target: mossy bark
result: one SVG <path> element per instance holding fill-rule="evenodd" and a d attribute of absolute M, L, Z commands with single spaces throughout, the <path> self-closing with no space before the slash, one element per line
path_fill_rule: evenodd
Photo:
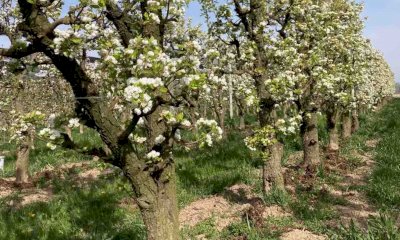
<path fill-rule="evenodd" d="M 264 159 L 263 170 L 262 174 L 263 190 L 265 194 L 270 192 L 273 188 L 274 189 L 284 190 L 284 185 L 283 170 L 281 165 L 281 161 L 283 156 L 283 144 L 279 142 L 275 135 L 272 140 L 276 142 L 270 146 L 263 149 L 264 153 L 263 152 L 264 156 L 268 156 L 268 158 Z M 273 108 L 272 104 L 265 103 L 261 109 L 259 113 L 259 119 L 261 128 L 262 127 L 268 126 L 269 123 L 274 122 L 277 118 L 277 113 Z"/>

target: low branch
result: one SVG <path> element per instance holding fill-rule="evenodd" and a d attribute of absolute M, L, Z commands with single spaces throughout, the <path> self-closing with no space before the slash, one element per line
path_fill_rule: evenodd
<path fill-rule="evenodd" d="M 16 44 L 7 49 L 3 48 L 0 48 L 0 56 L 13 58 L 18 59 L 28 56 L 39 51 L 31 44 L 27 46 L 20 44 Z"/>

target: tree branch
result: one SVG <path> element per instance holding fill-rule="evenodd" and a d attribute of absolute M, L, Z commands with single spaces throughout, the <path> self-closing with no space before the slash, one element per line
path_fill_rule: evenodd
<path fill-rule="evenodd" d="M 26 45 L 16 43 L 14 45 L 7 49 L 1 48 L 0 51 L 0 56 L 13 58 L 18 59 L 28 56 L 34 53 L 38 52 L 38 50 L 35 46 L 31 44 L 26 46 Z"/>
<path fill-rule="evenodd" d="M 124 46 L 127 47 L 129 44 L 129 40 L 134 39 L 134 34 L 129 30 L 131 29 L 127 26 L 129 22 L 133 23 L 135 21 L 128 21 L 129 16 L 124 13 L 116 4 L 111 1 L 107 1 L 106 5 L 107 13 L 106 11 L 106 16 L 115 26 L 122 40 Z"/>

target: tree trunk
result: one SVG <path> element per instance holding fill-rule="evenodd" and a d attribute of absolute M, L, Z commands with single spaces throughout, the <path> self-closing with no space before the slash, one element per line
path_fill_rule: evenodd
<path fill-rule="evenodd" d="M 350 114 L 349 112 L 345 112 L 342 116 L 342 139 L 346 140 L 347 139 L 351 136 L 351 129 L 352 125 L 351 121 Z"/>
<path fill-rule="evenodd" d="M 29 177 L 30 179 L 29 172 L 29 165 L 30 145 L 31 141 L 29 136 L 25 136 L 18 145 L 17 148 L 16 172 L 16 183 L 20 184 L 21 183 L 25 183 L 29 182 Z"/>
<path fill-rule="evenodd" d="M 303 148 L 304 156 L 302 166 L 306 169 L 315 172 L 316 168 L 320 163 L 319 152 L 318 129 L 317 125 L 318 121 L 317 113 L 313 111 L 314 112 L 309 112 L 309 116 L 303 116 L 303 123 L 301 127 L 301 131 L 303 142 Z"/>
<path fill-rule="evenodd" d="M 70 127 L 66 126 L 64 127 L 66 132 L 66 133 L 71 140 L 73 140 L 72 135 L 72 131 Z"/>
<path fill-rule="evenodd" d="M 239 129 L 241 130 L 245 129 L 245 123 L 244 116 L 242 115 L 240 115 L 239 124 Z"/>
<path fill-rule="evenodd" d="M 239 116 L 239 130 L 241 130 L 245 129 L 245 120 L 244 118 L 245 114 L 245 110 L 243 109 L 246 109 L 245 105 L 243 101 L 244 100 L 237 99 L 239 98 L 235 96 L 234 101 L 235 99 L 236 104 L 237 116 Z"/>
<path fill-rule="evenodd" d="M 225 120 L 225 114 L 226 113 L 222 112 L 218 115 L 220 116 L 219 119 L 219 125 L 224 132 L 226 132 L 225 129 L 225 123 L 224 118 Z"/>
<path fill-rule="evenodd" d="M 283 156 L 283 145 L 279 142 L 272 145 L 269 150 L 270 152 L 270 158 L 268 159 L 264 159 L 263 172 L 263 189 L 264 193 L 268 193 L 269 192 L 273 189 L 282 190 L 283 192 L 284 188 L 284 179 L 282 173 L 281 161 Z"/>
<path fill-rule="evenodd" d="M 34 145 L 35 139 L 35 135 L 33 134 L 30 135 L 30 140 L 29 145 L 32 150 L 36 149 L 35 148 L 35 143 Z"/>
<path fill-rule="evenodd" d="M 359 117 L 358 112 L 357 110 L 353 110 L 352 112 L 351 121 L 352 119 L 351 129 L 351 133 L 353 133 L 357 132 L 360 126 L 359 121 Z"/>
<path fill-rule="evenodd" d="M 225 128 L 225 110 L 222 98 L 222 91 L 217 91 L 213 93 L 218 95 L 212 99 L 213 101 L 215 115 L 216 115 L 219 125 L 224 132 L 224 134 L 226 133 Z"/>
<path fill-rule="evenodd" d="M 134 160 L 129 162 L 133 164 L 124 168 L 125 174 L 132 184 L 133 190 L 136 196 L 136 200 L 142 215 L 147 231 L 147 240 L 175 240 L 179 239 L 179 232 L 178 209 L 176 189 L 176 177 L 174 164 L 172 163 L 160 172 L 155 172 L 151 173 L 147 170 L 142 169 L 134 163 Z"/>
<path fill-rule="evenodd" d="M 196 123 L 197 119 L 198 112 L 197 114 L 196 109 L 198 108 L 192 107 L 189 111 L 190 120 L 192 125 L 193 125 L 195 130 L 197 130 L 195 123 Z"/>
<path fill-rule="evenodd" d="M 204 106 L 202 106 L 203 108 L 202 112 L 201 110 L 202 114 L 201 117 L 203 118 L 207 118 L 207 111 L 208 107 L 207 109 L 207 104 L 205 101 L 202 105 Z"/>
<path fill-rule="evenodd" d="M 238 104 L 237 105 L 238 114 L 239 118 L 239 129 L 241 130 L 245 129 L 245 122 L 244 115 L 245 117 L 244 107 L 241 103 L 240 105 L 240 100 L 238 100 L 236 99 Z"/>
<path fill-rule="evenodd" d="M 233 113 L 233 91 L 232 80 L 230 77 L 228 81 L 229 93 L 229 115 L 230 119 L 233 119 L 234 118 Z"/>
<path fill-rule="evenodd" d="M 80 124 L 79 133 L 82 134 L 84 133 L 84 125 L 82 124 Z"/>
<path fill-rule="evenodd" d="M 336 110 L 336 109 L 332 109 L 327 111 L 327 124 L 329 136 L 328 152 L 337 152 L 339 149 L 339 142 L 338 127 L 337 129 L 338 123 L 337 125 L 339 118 L 339 111 Z"/>
<path fill-rule="evenodd" d="M 147 229 L 147 240 L 174 240 L 179 239 L 179 231 L 178 210 L 176 198 L 177 200 L 175 185 L 169 184 L 163 188 L 159 188 L 155 196 L 154 195 L 155 200 L 154 204 L 150 204 L 148 208 L 141 208 L 142 216 Z"/>

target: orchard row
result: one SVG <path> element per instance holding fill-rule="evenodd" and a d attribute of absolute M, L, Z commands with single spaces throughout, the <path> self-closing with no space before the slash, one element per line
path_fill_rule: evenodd
<path fill-rule="evenodd" d="M 96 130 L 104 143 L 100 157 L 121 169 L 130 181 L 150 239 L 176 240 L 179 232 L 175 166 L 172 147 L 177 144 L 213 147 L 215 141 L 222 139 L 228 130 L 225 123 L 228 113 L 232 119 L 235 111 L 240 119 L 239 129 L 250 129 L 251 134 L 245 139 L 246 145 L 264 160 L 263 183 L 265 193 L 274 188 L 284 190 L 281 162 L 285 137 L 301 135 L 305 158 L 299 167 L 307 174 L 314 174 L 320 162 L 317 122 L 319 114 L 326 114 L 330 136 L 328 150 L 335 154 L 339 149 L 338 125 L 342 125 L 344 139 L 358 129 L 358 113 L 379 107 L 394 93 L 394 76 L 383 57 L 362 34 L 364 23 L 361 16 L 362 5 L 350 0 L 286 0 L 264 1 L 259 0 L 218 2 L 204 0 L 200 2 L 204 26 L 193 26 L 185 16 L 187 2 L 180 0 L 115 1 L 111 0 L 81 1 L 70 7 L 67 15 L 62 11 L 63 1 L 1 0 L 0 34 L 9 38 L 12 47 L 0 50 L 2 58 L 0 105 L 2 130 L 8 132 L 17 145 L 17 182 L 29 181 L 28 167 L 29 151 L 35 139 L 45 140 L 49 148 L 76 147 L 70 135 L 70 128 L 85 125 Z M 257 118 L 258 125 L 245 126 L 244 115 L 252 112 Z"/>

